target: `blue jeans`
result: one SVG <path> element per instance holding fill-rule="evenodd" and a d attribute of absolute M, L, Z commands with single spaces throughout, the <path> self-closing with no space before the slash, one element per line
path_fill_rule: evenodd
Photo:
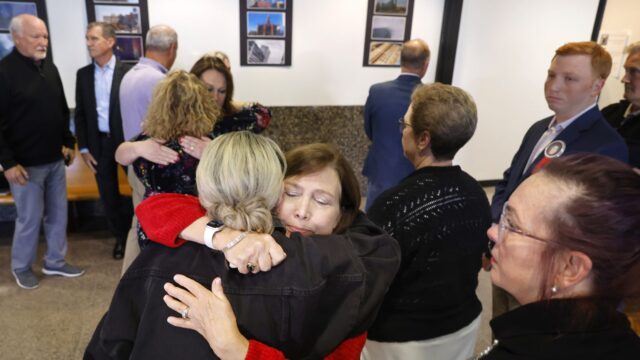
<path fill-rule="evenodd" d="M 61 160 L 56 162 L 37 166 L 25 167 L 29 177 L 27 184 L 23 185 L 10 183 L 11 192 L 15 202 L 17 213 L 12 248 L 12 260 L 11 267 L 13 271 L 20 272 L 30 269 L 36 257 L 40 226 L 43 222 L 47 248 L 44 259 L 45 266 L 49 268 L 59 268 L 65 264 L 64 258 L 67 251 L 66 231 L 68 214 L 66 181 L 64 164 Z"/>

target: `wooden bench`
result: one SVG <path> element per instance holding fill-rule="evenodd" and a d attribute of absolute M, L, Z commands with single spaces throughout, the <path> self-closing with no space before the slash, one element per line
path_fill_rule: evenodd
<path fill-rule="evenodd" d="M 70 166 L 66 168 L 67 192 L 67 198 L 69 202 L 92 200 L 99 200 L 100 198 L 95 177 L 89 168 L 85 165 L 79 152 L 76 149 L 76 156 L 74 161 Z M 127 176 L 120 166 L 118 172 L 119 185 L 120 193 L 125 196 L 131 196 L 132 191 L 128 183 Z M 11 194 L 0 195 L 0 205 L 14 205 L 14 200 Z"/>

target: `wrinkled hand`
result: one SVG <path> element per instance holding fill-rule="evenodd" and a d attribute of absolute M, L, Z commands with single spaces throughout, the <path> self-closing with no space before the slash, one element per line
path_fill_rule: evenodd
<path fill-rule="evenodd" d="M 75 158 L 75 149 L 63 146 L 62 148 L 62 152 L 64 159 L 65 157 L 65 164 L 66 166 L 70 166 L 73 162 Z M 68 162 L 66 159 L 69 159 Z"/>
<path fill-rule="evenodd" d="M 248 351 L 249 342 L 240 332 L 238 328 L 235 315 L 231 306 L 223 291 L 220 278 L 214 279 L 210 291 L 196 282 L 182 275 L 175 275 L 174 280 L 186 289 L 180 288 L 170 283 L 165 283 L 164 288 L 168 294 L 162 298 L 168 307 L 179 313 L 188 307 L 188 313 L 187 318 L 175 317 L 168 317 L 167 321 L 174 326 L 197 331 L 206 339 L 216 355 L 222 359 L 244 359 Z"/>
<path fill-rule="evenodd" d="M 18 164 L 8 169 L 4 170 L 4 175 L 8 182 L 15 184 L 24 185 L 28 182 L 29 178 L 28 172 L 20 165 Z"/>
<path fill-rule="evenodd" d="M 286 258 L 286 254 L 282 248 L 271 235 L 265 234 L 247 233 L 246 237 L 241 241 L 230 249 L 224 252 L 225 257 L 232 268 L 236 268 L 240 273 L 245 274 L 251 273 L 246 265 L 251 262 L 255 267 L 252 273 L 265 272 L 270 271 L 273 266 L 277 266 Z M 234 238 L 242 232 L 236 230 L 226 229 L 224 231 Z M 216 241 L 216 249 L 222 249 L 226 243 L 221 245 Z"/>
<path fill-rule="evenodd" d="M 88 153 L 81 153 L 82 158 L 84 162 L 95 175 L 96 172 L 96 167 L 98 163 L 92 155 L 93 154 L 86 152 Z"/>
<path fill-rule="evenodd" d="M 162 145 L 158 140 L 152 139 L 148 139 L 143 141 L 137 142 L 139 156 L 144 158 L 154 163 L 162 165 L 166 165 L 174 163 L 178 160 L 178 153 L 175 151 L 167 147 Z"/>
<path fill-rule="evenodd" d="M 200 159 L 205 148 L 212 139 L 205 137 L 198 138 L 190 136 L 184 136 L 179 139 L 179 142 L 184 151 L 195 158 Z"/>

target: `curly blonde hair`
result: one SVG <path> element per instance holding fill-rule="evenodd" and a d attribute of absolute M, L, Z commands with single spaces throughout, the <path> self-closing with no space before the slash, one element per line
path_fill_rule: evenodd
<path fill-rule="evenodd" d="M 154 92 L 153 98 L 142 126 L 143 131 L 149 136 L 167 141 L 175 140 L 186 135 L 197 137 L 203 136 L 212 131 L 217 120 L 220 116 L 220 110 L 211 97 L 202 83 L 196 76 L 185 71 L 180 70 L 168 74 L 166 78 L 159 82 Z"/>
<path fill-rule="evenodd" d="M 226 134 L 217 137 L 206 146 L 196 172 L 196 180 L 200 202 L 212 218 L 222 220 L 226 226 L 237 230 L 270 233 L 273 229 L 272 209 L 276 206 L 281 194 L 286 166 L 284 154 L 273 140 L 247 131 L 240 131 Z"/>

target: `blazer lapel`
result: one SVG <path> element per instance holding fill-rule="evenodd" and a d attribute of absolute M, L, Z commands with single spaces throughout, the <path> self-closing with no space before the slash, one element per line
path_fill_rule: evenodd
<path fill-rule="evenodd" d="M 551 116 L 539 124 L 537 128 L 533 129 L 532 133 L 526 140 L 527 142 L 524 149 L 523 154 L 518 160 L 513 170 L 515 174 L 522 174 L 523 178 L 527 177 L 531 169 L 537 161 L 534 161 L 527 171 L 525 173 L 525 167 L 533 150 L 535 146 L 546 130 L 551 119 Z"/>
<path fill-rule="evenodd" d="M 114 70 L 111 89 L 110 88 L 110 92 L 109 121 L 114 118 L 113 113 L 115 104 L 116 106 L 119 102 L 118 95 L 119 93 L 118 88 L 121 81 L 120 81 L 124 74 L 122 67 L 122 63 L 116 59 L 116 64 Z M 111 123 L 110 126 L 112 128 Z"/>
<path fill-rule="evenodd" d="M 564 142 L 566 146 L 565 153 L 570 148 L 572 143 L 576 141 L 580 136 L 584 132 L 591 128 L 598 118 L 597 114 L 599 110 L 596 106 L 581 116 L 559 134 L 553 141 L 560 140 Z M 544 156 L 544 151 L 542 151 L 527 170 L 525 176 L 529 176 L 532 170 L 535 166 Z"/>
<path fill-rule="evenodd" d="M 87 116 L 89 119 L 93 118 L 97 125 L 97 104 L 95 90 L 95 69 L 93 63 L 92 66 L 88 67 L 86 71 L 85 81 L 87 85 L 88 94 L 92 95 L 85 97 L 88 103 L 86 107 L 85 111 L 90 112 Z M 91 116 L 88 115 L 91 114 Z"/>

